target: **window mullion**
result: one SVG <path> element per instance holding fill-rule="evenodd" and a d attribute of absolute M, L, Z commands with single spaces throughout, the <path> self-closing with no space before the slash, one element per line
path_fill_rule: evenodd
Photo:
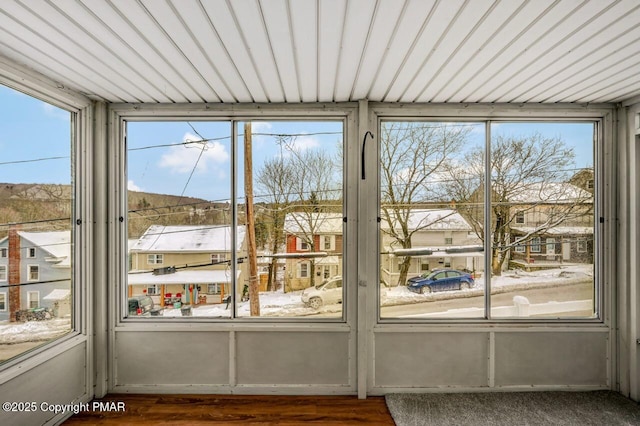
<path fill-rule="evenodd" d="M 485 264 L 484 280 L 485 280 L 484 298 L 485 318 L 491 320 L 491 299 L 492 255 L 492 243 L 491 220 L 491 201 L 492 197 L 491 166 L 491 121 L 485 121 L 485 170 L 484 211 L 484 248 L 485 254 L 484 258 Z"/>

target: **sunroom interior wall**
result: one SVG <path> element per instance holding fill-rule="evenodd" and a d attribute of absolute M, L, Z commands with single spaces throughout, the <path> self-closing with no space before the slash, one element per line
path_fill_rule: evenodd
<path fill-rule="evenodd" d="M 613 288 L 616 282 L 614 269 L 616 222 L 616 186 L 612 178 L 615 172 L 615 109 L 609 105 L 578 106 L 568 105 L 428 105 L 371 103 L 370 122 L 379 124 L 379 119 L 465 121 L 507 120 L 568 121 L 584 120 L 597 122 L 602 132 L 596 151 L 598 168 L 607 172 L 599 174 L 599 204 L 596 211 L 604 215 L 604 222 L 596 224 L 596 233 L 600 238 L 598 262 L 599 279 L 602 283 L 598 310 L 602 315 L 598 320 L 566 321 L 458 320 L 443 322 L 414 322 L 386 319 L 377 321 L 368 337 L 373 347 L 369 356 L 368 393 L 382 395 L 390 392 L 523 390 L 540 389 L 616 389 L 615 372 L 615 337 L 611 320 Z M 362 197 L 378 197 L 376 182 L 374 178 Z M 361 272 L 375 283 L 376 269 Z M 370 250 L 367 254 L 370 264 L 375 265 L 377 254 Z M 376 223 L 364 231 L 368 234 L 377 233 Z M 375 288 L 370 288 L 367 297 L 376 298 Z M 377 124 L 372 133 L 380 132 Z"/>
<path fill-rule="evenodd" d="M 349 285 L 343 302 L 344 320 L 308 321 L 263 318 L 197 319 L 190 321 L 155 321 L 151 319 L 121 319 L 120 309 L 124 302 L 121 285 L 126 278 L 126 265 L 122 264 L 124 258 L 117 248 L 126 246 L 126 220 L 120 223 L 119 218 L 127 215 L 124 154 L 121 149 L 123 138 L 123 120 L 227 120 L 237 122 L 255 120 L 343 120 L 346 141 L 355 140 L 357 130 L 356 103 L 341 104 L 247 105 L 217 105 L 209 104 L 187 105 L 110 105 L 110 157 L 115 160 L 109 171 L 113 189 L 110 193 L 109 239 L 116 247 L 110 249 L 109 276 L 110 329 L 109 340 L 109 392 L 177 393 L 350 394 L 356 393 L 357 345 L 356 315 L 357 285 Z M 344 245 L 346 282 L 356 284 L 357 204 L 348 200 L 357 193 L 358 148 L 347 143 L 344 147 L 344 183 L 346 224 Z"/>
<path fill-rule="evenodd" d="M 57 83 L 33 71 L 0 56 L 0 83 L 76 114 L 71 123 L 71 130 L 74 155 L 75 209 L 74 222 L 78 221 L 75 231 L 73 262 L 77 267 L 74 273 L 73 304 L 73 331 L 67 335 L 32 350 L 29 354 L 6 362 L 0 370 L 0 399 L 4 402 L 36 401 L 38 410 L 29 412 L 0 412 L 0 424 L 33 424 L 58 423 L 69 414 L 43 410 L 39 404 L 65 404 L 91 401 L 93 394 L 94 353 L 93 348 L 93 295 L 93 256 L 94 206 L 91 195 L 94 158 L 93 157 L 93 104 L 88 98 L 60 87 Z"/>

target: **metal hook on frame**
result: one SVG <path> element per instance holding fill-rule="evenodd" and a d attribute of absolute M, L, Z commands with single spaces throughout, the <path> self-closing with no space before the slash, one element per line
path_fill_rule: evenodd
<path fill-rule="evenodd" d="M 369 135 L 373 139 L 374 139 L 374 135 L 369 131 L 367 131 L 364 135 L 362 144 L 361 157 L 361 179 L 364 180 L 365 178 L 365 149 L 367 137 Z"/>

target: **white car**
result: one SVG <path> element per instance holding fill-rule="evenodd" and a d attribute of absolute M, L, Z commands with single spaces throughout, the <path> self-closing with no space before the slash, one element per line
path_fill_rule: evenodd
<path fill-rule="evenodd" d="M 324 305 L 330 304 L 341 303 L 343 291 L 342 290 L 342 276 L 334 276 L 313 287 L 308 288 L 304 290 L 301 296 L 302 302 L 307 306 L 317 309 Z"/>
<path fill-rule="evenodd" d="M 329 304 L 342 303 L 342 276 L 336 276 L 323 281 L 322 283 L 304 290 L 301 296 L 302 302 L 307 306 L 317 309 L 324 305 Z M 382 280 L 380 282 L 380 294 L 382 298 L 386 298 L 388 290 L 388 285 L 386 281 Z"/>

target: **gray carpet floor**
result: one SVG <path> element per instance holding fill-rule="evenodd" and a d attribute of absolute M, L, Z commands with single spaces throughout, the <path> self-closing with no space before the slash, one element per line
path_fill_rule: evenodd
<path fill-rule="evenodd" d="M 607 391 L 595 391 L 591 392 L 524 392 L 462 393 L 390 394 L 386 396 L 386 403 L 397 426 L 442 425 L 466 426 L 470 425 L 513 426 L 554 425 L 597 426 L 640 425 L 640 405 L 615 392 Z"/>

